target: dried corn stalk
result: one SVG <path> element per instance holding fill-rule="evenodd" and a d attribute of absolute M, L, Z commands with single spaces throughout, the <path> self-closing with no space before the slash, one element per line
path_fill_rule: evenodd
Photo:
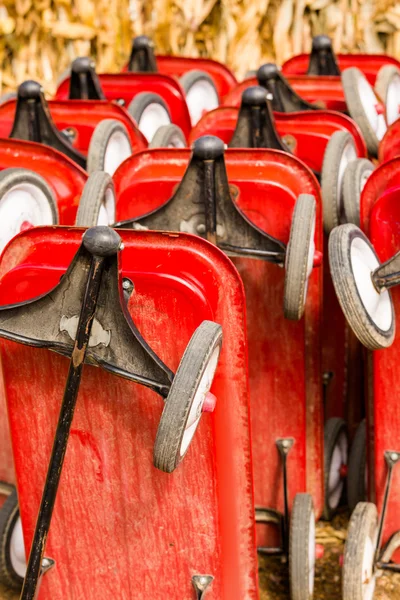
<path fill-rule="evenodd" d="M 0 93 L 14 89 L 17 84 L 28 78 L 39 80 L 50 94 L 54 92 L 57 77 L 77 55 L 91 55 L 96 59 L 98 71 L 119 71 L 128 56 L 132 36 L 143 33 L 152 37 L 159 53 L 185 54 L 191 56 L 209 56 L 228 64 L 240 79 L 248 69 L 253 69 L 263 62 L 272 60 L 281 63 L 294 54 L 309 51 L 313 34 L 326 33 L 331 36 L 336 51 L 350 51 L 387 52 L 400 59 L 400 2 L 391 0 L 110 0 L 0 0 Z"/>

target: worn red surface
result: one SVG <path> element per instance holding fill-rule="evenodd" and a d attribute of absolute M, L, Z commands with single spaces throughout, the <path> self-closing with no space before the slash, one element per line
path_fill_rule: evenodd
<path fill-rule="evenodd" d="M 330 111 L 303 111 L 295 113 L 274 113 L 276 130 L 281 137 L 289 135 L 294 137 L 295 143 L 293 154 L 317 172 L 321 172 L 324 154 L 327 143 L 334 132 L 340 130 L 349 131 L 353 137 L 359 158 L 367 156 L 365 143 L 357 126 L 352 120 L 344 115 Z M 239 112 L 239 108 L 229 107 L 221 107 L 204 115 L 192 131 L 189 139 L 189 143 L 204 135 L 215 135 L 219 137 L 228 145 L 235 130 Z"/>
<path fill-rule="evenodd" d="M 351 67 L 356 67 L 364 73 L 371 84 L 374 85 L 379 69 L 386 64 L 392 64 L 400 69 L 400 62 L 394 58 L 381 54 L 338 54 L 337 57 L 339 67 L 341 71 Z M 285 76 L 290 75 L 297 75 L 306 74 L 309 62 L 309 54 L 301 54 L 291 58 L 283 64 L 282 71 Z"/>
<path fill-rule="evenodd" d="M 169 109 L 172 122 L 180 127 L 186 136 L 188 136 L 191 128 L 191 122 L 183 90 L 177 80 L 166 75 L 155 74 L 116 73 L 118 74 L 99 74 L 100 83 L 107 100 L 124 100 L 126 106 L 128 106 L 134 96 L 142 92 L 155 93 L 162 97 L 166 103 Z M 66 78 L 60 85 L 55 96 L 55 100 L 67 100 L 69 95 L 70 78 Z"/>
<path fill-rule="evenodd" d="M 214 319 L 223 326 L 224 345 L 213 389 L 219 400 L 214 415 L 204 417 L 186 458 L 171 476 L 152 467 L 152 451 L 163 402 L 154 392 L 94 367 L 85 367 L 46 554 L 56 560 L 56 568 L 45 576 L 40 593 L 40 600 L 138 598 L 192 598 L 191 577 L 195 574 L 212 574 L 215 578 L 209 595 L 210 599 L 258 599 L 257 562 L 255 548 L 247 375 L 244 298 L 242 283 L 233 265 L 219 250 L 199 238 L 186 235 L 120 231 L 125 245 L 122 258 L 122 273 L 133 280 L 136 288 L 129 304 L 130 313 L 149 344 L 169 367 L 175 370 L 190 336 L 203 319 Z M 36 349 L 11 342 L 2 342 L 2 354 L 23 524 L 28 548 L 31 542 L 69 362 L 66 358 L 44 349 Z M 3 303 L 26 300 L 55 286 L 78 248 L 82 234 L 80 229 L 36 228 L 11 241 L 0 261 L 0 292 Z"/>
<path fill-rule="evenodd" d="M 73 142 L 73 146 L 86 155 L 89 147 L 90 141 L 96 127 L 102 120 L 109 119 L 117 120 L 125 126 L 129 136 L 133 152 L 147 148 L 147 141 L 137 127 L 133 119 L 125 109 L 115 103 L 103 101 L 94 101 L 75 100 L 71 101 L 49 101 L 48 106 L 54 122 L 59 130 L 70 128 L 74 131 L 76 137 Z M 15 114 L 16 100 L 10 100 L 0 106 L 0 137 L 7 138 L 11 132 Z"/>
<path fill-rule="evenodd" d="M 376 503 L 379 511 L 382 507 L 387 468 L 384 458 L 384 451 L 400 451 L 400 408 L 398 379 L 399 365 L 400 340 L 398 330 L 393 345 L 387 349 L 373 352 L 370 361 L 371 370 L 370 375 L 370 380 L 373 387 L 368 411 L 369 455 L 369 498 Z M 399 207 L 400 187 L 386 194 L 376 203 L 371 212 L 370 225 L 370 235 L 371 241 L 381 261 L 385 261 L 399 251 L 400 245 L 400 212 Z M 391 535 L 400 529 L 399 515 L 400 511 L 400 472 L 398 464 L 394 469 L 390 495 L 382 542 L 385 543 Z M 400 313 L 400 289 L 396 287 L 391 290 L 396 318 L 396 324 L 398 325 Z M 400 555 L 398 551 L 394 559 L 399 563 Z"/>
<path fill-rule="evenodd" d="M 249 352 L 249 364 L 256 504 L 283 510 L 282 487 L 282 472 L 275 442 L 279 437 L 292 436 L 296 441 L 288 459 L 290 504 L 297 492 L 308 491 L 313 495 L 317 514 L 321 512 L 323 495 L 322 484 L 323 451 L 322 446 L 322 395 L 320 352 L 320 335 L 322 303 L 322 269 L 314 270 L 310 280 L 305 318 L 298 322 L 291 322 L 283 318 L 283 296 L 284 270 L 270 263 L 253 259 L 233 258 L 242 277 L 246 292 Z M 237 193 L 236 202 L 251 220 L 269 233 L 287 244 L 295 201 L 300 193 L 312 193 L 317 201 L 317 221 L 316 238 L 317 248 L 321 250 L 322 240 L 320 190 L 315 178 L 296 158 L 278 151 L 264 150 L 239 150 L 229 149 L 225 154 L 229 183 L 235 186 Z M 168 200 L 185 171 L 190 155 L 190 150 L 150 150 L 129 158 L 118 170 L 114 176 L 118 200 L 117 217 L 121 220 L 140 215 L 156 208 Z"/>

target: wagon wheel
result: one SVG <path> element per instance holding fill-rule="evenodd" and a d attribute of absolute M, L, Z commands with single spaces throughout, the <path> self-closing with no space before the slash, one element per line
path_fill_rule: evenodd
<path fill-rule="evenodd" d="M 381 264 L 372 246 L 367 238 L 358 227 L 352 224 L 345 224 L 334 229 L 331 233 L 329 241 L 329 260 L 332 279 L 338 299 L 347 321 L 362 344 L 371 350 L 385 348 L 392 344 L 394 337 L 394 314 L 390 291 L 384 290 L 378 293 L 372 281 L 371 274 Z"/>
<path fill-rule="evenodd" d="M 326 233 L 330 233 L 332 229 L 340 224 L 343 211 L 343 181 L 345 172 L 347 168 L 357 157 L 357 153 L 353 137 L 348 131 L 336 131 L 331 137 L 327 145 L 324 155 L 321 178 L 321 188 L 323 203 L 323 214 L 324 228 Z"/>
<path fill-rule="evenodd" d="M 128 111 L 136 122 L 139 129 L 150 144 L 158 129 L 162 126 L 171 124 L 171 117 L 167 106 L 163 99 L 158 94 L 143 92 L 136 95 L 128 107 Z"/>
<path fill-rule="evenodd" d="M 200 421 L 202 414 L 205 410 L 213 410 L 212 406 L 205 406 L 211 402 L 213 397 L 209 393 L 217 366 L 222 345 L 222 329 L 220 325 L 210 321 L 204 321 L 195 331 L 184 353 L 171 386 L 160 421 L 155 442 L 153 458 L 154 466 L 163 471 L 170 473 L 177 467 L 187 451 Z"/>
<path fill-rule="evenodd" d="M 342 498 L 344 489 L 344 470 L 347 465 L 348 459 L 348 440 L 346 422 L 340 418 L 331 418 L 325 423 L 324 434 L 324 480 L 325 498 L 323 516 L 325 520 L 330 520 L 333 516 Z"/>
<path fill-rule="evenodd" d="M 360 224 L 360 200 L 362 191 L 368 179 L 374 170 L 374 166 L 373 163 L 366 159 L 356 159 L 348 165 L 345 171 L 343 179 L 343 205 L 345 220 L 348 223 L 352 223 L 359 226 Z"/>
<path fill-rule="evenodd" d="M 386 117 L 388 125 L 390 125 L 398 119 L 400 115 L 400 71 L 396 66 L 388 64 L 381 67 L 376 78 L 375 89 L 377 93 L 384 102 L 386 109 Z"/>
<path fill-rule="evenodd" d="M 379 99 L 371 86 L 363 74 L 359 69 L 352 67 L 342 72 L 342 83 L 346 102 L 350 115 L 356 122 L 360 128 L 367 145 L 369 151 L 372 155 L 377 156 L 379 144 L 385 133 L 387 128 L 386 120 L 384 114 L 385 110 Z"/>
<path fill-rule="evenodd" d="M 43 225 L 54 225 L 58 223 L 58 212 L 57 203 L 52 190 L 43 178 L 35 172 L 26 169 L 16 168 L 4 169 L 0 174 L 0 253 L 11 239 L 20 232 L 33 227 Z"/>
<path fill-rule="evenodd" d="M 290 531 L 289 560 L 289 569 L 291 600 L 311 600 L 313 596 L 314 584 L 316 554 L 315 553 L 315 516 L 312 498 L 309 494 L 303 493 L 295 495 L 291 516 Z"/>
<path fill-rule="evenodd" d="M 177 126 L 173 124 L 169 125 L 164 125 L 160 127 L 155 134 L 150 144 L 149 143 L 149 148 L 186 148 L 186 140 L 182 130 Z"/>
<path fill-rule="evenodd" d="M 301 194 L 298 198 L 294 210 L 289 240 L 286 251 L 285 270 L 284 297 L 284 316 L 289 319 L 298 320 L 302 317 L 304 311 L 308 286 L 308 281 L 312 271 L 315 248 L 315 244 L 314 240 L 316 221 L 316 204 L 313 195 Z"/>
<path fill-rule="evenodd" d="M 217 108 L 220 102 L 218 93 L 213 80 L 206 72 L 199 70 L 192 70 L 185 73 L 180 79 L 181 84 L 184 89 L 192 126 L 195 126 L 203 115 L 208 112 Z"/>
<path fill-rule="evenodd" d="M 343 574 L 343 600 L 372 600 L 374 593 L 376 578 L 374 571 L 375 547 L 378 531 L 378 518 L 376 506 L 372 503 L 360 502 L 357 505 L 351 517 L 348 529 L 348 533 L 344 551 Z"/>
<path fill-rule="evenodd" d="M 75 225 L 81 227 L 90 227 L 100 225 L 111 225 L 115 223 L 116 205 L 116 198 L 113 180 L 107 172 L 95 171 L 89 177 L 83 189 L 77 213 Z"/>
<path fill-rule="evenodd" d="M 93 133 L 88 150 L 87 165 L 87 170 L 90 174 L 95 171 L 104 171 L 110 175 L 114 174 L 120 164 L 127 158 L 133 154 L 128 132 L 125 126 L 117 120 L 111 119 L 105 119 L 98 124 Z"/>
<path fill-rule="evenodd" d="M 0 581 L 5 585 L 14 589 L 20 590 L 22 586 L 26 570 L 26 559 L 21 520 L 19 512 L 17 492 L 15 488 L 8 497 L 0 510 Z"/>

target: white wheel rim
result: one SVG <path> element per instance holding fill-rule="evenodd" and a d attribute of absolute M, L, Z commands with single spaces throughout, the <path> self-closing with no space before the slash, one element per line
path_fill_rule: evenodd
<path fill-rule="evenodd" d="M 123 161 L 131 155 L 132 151 L 129 139 L 122 131 L 116 131 L 110 136 L 105 150 L 104 161 L 104 171 L 112 176 Z"/>
<path fill-rule="evenodd" d="M 364 308 L 370 319 L 380 331 L 388 331 L 392 325 L 393 319 L 392 307 L 388 291 L 384 290 L 378 293 L 372 281 L 372 272 L 380 265 L 374 253 L 368 244 L 361 237 L 356 237 L 351 241 L 350 254 L 351 266 L 356 287 Z"/>
<path fill-rule="evenodd" d="M 343 430 L 340 435 L 334 448 L 331 459 L 328 481 L 328 504 L 331 509 L 336 509 L 339 504 L 342 495 L 344 484 L 341 471 L 343 465 L 347 465 L 348 459 L 348 447 L 347 436 Z"/>
<path fill-rule="evenodd" d="M 196 125 L 201 118 L 206 113 L 219 107 L 219 100 L 217 92 L 213 84 L 205 79 L 200 79 L 191 86 L 186 94 L 186 99 L 191 119 L 192 126 Z"/>
<path fill-rule="evenodd" d="M 384 114 L 378 114 L 376 108 L 379 102 L 379 101 L 368 81 L 361 75 L 358 79 L 358 91 L 360 100 L 367 118 L 379 141 L 384 137 L 387 127 Z"/>
<path fill-rule="evenodd" d="M 2 251 L 8 242 L 16 235 L 22 231 L 31 227 L 43 225 L 54 224 L 54 215 L 48 199 L 43 191 L 38 187 L 31 183 L 21 183 L 14 186 L 7 192 L 3 196 L 0 200 L 0 251 Z"/>
<path fill-rule="evenodd" d="M 376 580 L 375 574 L 373 572 L 374 556 L 374 544 L 369 536 L 366 538 L 363 556 L 362 571 L 362 592 L 363 600 L 372 600 L 374 593 L 375 588 Z"/>
<path fill-rule="evenodd" d="M 313 510 L 310 517 L 309 540 L 309 547 L 308 551 L 309 565 L 309 592 L 311 598 L 313 594 L 315 575 L 315 563 L 316 559 L 315 540 L 315 515 Z"/>
<path fill-rule="evenodd" d="M 206 368 L 200 381 L 191 406 L 181 444 L 180 451 L 181 458 L 186 452 L 192 440 L 201 418 L 202 410 L 206 395 L 209 391 L 211 387 L 218 362 L 220 351 L 220 346 L 217 346 L 212 353 Z"/>
<path fill-rule="evenodd" d="M 386 100 L 386 117 L 389 126 L 398 119 L 400 115 L 400 75 L 394 74 L 390 81 L 387 89 Z"/>
<path fill-rule="evenodd" d="M 338 215 L 340 220 L 340 217 L 343 213 L 343 207 L 344 203 L 343 198 L 343 179 L 345 171 L 349 163 L 357 159 L 357 154 L 355 146 L 353 141 L 349 140 L 345 145 L 342 154 L 339 165 L 337 183 L 337 199 L 336 197 Z"/>
<path fill-rule="evenodd" d="M 23 578 L 25 577 L 27 565 L 26 560 L 24 540 L 23 538 L 22 523 L 20 517 L 18 517 L 12 532 L 10 543 L 10 560 L 12 567 L 19 577 Z"/>
<path fill-rule="evenodd" d="M 98 218 L 97 225 L 102 225 L 109 226 L 115 223 L 116 201 L 115 195 L 111 188 L 107 188 L 105 195 L 105 201 L 101 204 Z"/>
<path fill-rule="evenodd" d="M 156 103 L 150 103 L 143 111 L 139 121 L 138 126 L 148 142 L 149 143 L 151 142 L 157 130 L 162 126 L 172 124 L 167 110 L 160 104 Z"/>

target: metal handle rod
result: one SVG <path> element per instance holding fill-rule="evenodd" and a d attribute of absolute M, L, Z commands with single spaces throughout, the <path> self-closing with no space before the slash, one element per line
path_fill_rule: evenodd
<path fill-rule="evenodd" d="M 204 163 L 204 200 L 205 210 L 206 236 L 207 240 L 217 246 L 217 237 L 216 233 L 217 229 L 217 222 L 215 190 L 215 160 L 206 160 Z"/>
<path fill-rule="evenodd" d="M 42 570 L 42 562 L 60 480 L 72 422 L 76 404 L 85 357 L 88 345 L 100 287 L 104 262 L 104 257 L 93 256 L 90 268 L 74 346 L 57 427 L 37 521 L 33 540 L 20 600 L 34 600 L 37 596 Z"/>

